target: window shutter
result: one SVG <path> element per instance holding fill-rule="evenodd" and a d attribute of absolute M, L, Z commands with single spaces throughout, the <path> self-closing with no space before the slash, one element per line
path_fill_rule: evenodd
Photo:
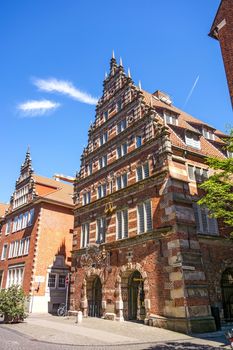
<path fill-rule="evenodd" d="M 188 165 L 188 173 L 189 179 L 194 180 L 195 180 L 195 178 L 194 167 L 192 165 Z"/>
<path fill-rule="evenodd" d="M 193 204 L 194 216 L 197 229 L 197 232 L 202 232 L 202 228 L 201 227 L 199 214 L 200 208 L 196 203 Z"/>
<path fill-rule="evenodd" d="M 122 155 L 121 152 L 121 146 L 118 146 L 117 149 L 117 155 L 119 159 Z"/>
<path fill-rule="evenodd" d="M 209 231 L 208 228 L 208 213 L 206 208 L 205 207 L 201 207 L 201 217 L 202 223 L 203 233 L 207 233 Z"/>
<path fill-rule="evenodd" d="M 141 233 L 145 232 L 144 217 L 144 209 L 143 204 L 139 204 L 138 207 L 138 232 Z"/>
<path fill-rule="evenodd" d="M 218 224 L 216 218 L 214 218 L 208 217 L 209 221 L 209 233 L 212 235 L 217 235 L 218 233 Z"/>
<path fill-rule="evenodd" d="M 143 178 L 142 171 L 142 166 L 139 166 L 137 169 L 137 181 L 143 180 L 141 179 Z"/>
<path fill-rule="evenodd" d="M 126 173 L 122 175 L 122 183 L 123 187 L 122 185 L 123 188 L 127 187 L 127 173 Z"/>
<path fill-rule="evenodd" d="M 121 188 L 121 176 L 118 176 L 116 180 L 117 180 L 117 190 L 120 190 Z"/>
<path fill-rule="evenodd" d="M 127 209 L 123 210 L 122 214 L 123 213 L 124 228 L 123 237 L 126 237 L 124 238 L 128 237 L 128 211 Z"/>
<path fill-rule="evenodd" d="M 151 231 L 152 229 L 152 223 L 151 208 L 151 203 L 152 202 L 148 201 L 146 202 L 145 203 L 146 220 L 146 231 Z"/>
<path fill-rule="evenodd" d="M 122 238 L 122 217 L 121 212 L 117 212 L 117 238 L 120 239 Z"/>
<path fill-rule="evenodd" d="M 143 167 L 144 169 L 144 178 L 145 178 L 149 177 L 149 164 L 150 163 L 146 162 Z"/>

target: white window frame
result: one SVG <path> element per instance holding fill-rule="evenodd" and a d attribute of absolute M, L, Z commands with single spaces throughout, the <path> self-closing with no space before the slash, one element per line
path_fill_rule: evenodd
<path fill-rule="evenodd" d="M 91 191 L 86 191 L 88 192 L 83 193 L 82 204 L 85 205 L 90 204 L 91 200 Z"/>
<path fill-rule="evenodd" d="M 10 234 L 11 230 L 11 219 L 8 219 L 6 223 L 5 234 L 6 235 Z"/>
<path fill-rule="evenodd" d="M 101 169 L 107 166 L 107 154 L 103 155 L 103 156 L 99 158 L 99 169 Z"/>
<path fill-rule="evenodd" d="M 129 229 L 128 220 L 128 208 L 126 208 L 122 210 L 116 212 L 116 239 L 119 240 L 121 239 L 128 238 Z M 119 224 L 119 216 L 121 219 L 121 227 Z M 125 220 L 127 217 L 127 222 L 125 222 Z M 127 223 L 127 227 L 126 229 L 126 225 Z"/>
<path fill-rule="evenodd" d="M 8 253 L 8 259 L 13 257 L 14 245 L 14 241 L 10 243 Z"/>
<path fill-rule="evenodd" d="M 15 240 L 14 243 L 13 255 L 11 256 L 14 258 L 18 256 L 19 241 L 20 240 Z"/>
<path fill-rule="evenodd" d="M 128 153 L 128 147 L 127 142 L 124 142 L 124 143 L 117 147 L 117 159 L 118 159 L 124 156 Z"/>
<path fill-rule="evenodd" d="M 203 168 L 196 166 L 192 164 L 187 164 L 187 172 L 189 180 L 199 183 L 203 182 L 204 181 L 209 178 L 208 169 Z M 198 174 L 198 172 L 200 169 L 200 174 Z M 206 177 L 205 175 L 206 172 Z"/>
<path fill-rule="evenodd" d="M 13 223 L 12 232 L 13 233 L 17 231 L 18 221 L 18 216 L 14 217 Z"/>
<path fill-rule="evenodd" d="M 101 217 L 97 218 L 96 223 L 96 243 L 100 244 L 105 242 L 106 238 L 106 217 L 102 216 L 104 217 Z M 102 228 L 102 232 L 101 234 L 101 230 Z M 102 234 L 102 238 L 101 236 Z"/>
<path fill-rule="evenodd" d="M 116 187 L 117 191 L 127 187 L 128 185 L 128 174 L 126 173 L 123 174 L 116 177 Z M 126 185 L 124 182 L 124 177 L 126 177 Z M 119 185 L 120 182 L 120 187 Z M 118 180 L 119 178 L 119 182 Z"/>
<path fill-rule="evenodd" d="M 218 223 L 216 218 L 212 218 L 209 216 L 209 212 L 208 208 L 204 207 L 205 206 L 200 206 L 196 203 L 193 204 L 193 205 L 195 221 L 196 222 L 197 230 L 198 233 L 203 234 L 214 236 L 218 236 L 219 234 Z M 204 229 L 203 218 L 203 213 L 205 216 L 207 230 Z M 214 228 L 213 230 L 212 232 L 212 228 Z"/>
<path fill-rule="evenodd" d="M 105 182 L 104 184 L 98 185 L 97 190 L 97 199 L 99 199 L 104 198 L 107 194 L 107 185 Z"/>
<path fill-rule="evenodd" d="M 152 231 L 153 229 L 153 224 L 152 209 L 151 200 L 147 200 L 147 201 L 140 203 L 137 206 L 137 230 L 138 234 L 140 234 Z M 144 231 L 141 231 L 140 226 L 140 222 L 141 220 L 140 215 L 139 206 L 142 206 L 143 210 L 143 216 L 142 218 L 144 226 Z M 148 204 L 149 202 L 150 208 L 149 207 L 150 212 L 150 226 L 147 218 L 146 205 Z"/>
<path fill-rule="evenodd" d="M 30 244 L 30 237 L 26 237 L 24 243 L 23 255 L 28 255 L 29 254 Z"/>
<path fill-rule="evenodd" d="M 8 244 L 6 243 L 4 243 L 2 249 L 1 260 L 6 260 L 7 258 L 7 252 Z"/>
<path fill-rule="evenodd" d="M 200 149 L 200 137 L 196 134 L 192 133 L 188 131 L 185 134 L 185 141 L 186 145 L 197 149 Z"/>
<path fill-rule="evenodd" d="M 34 220 L 35 210 L 33 207 L 28 213 L 28 222 L 27 226 L 31 226 L 32 225 Z"/>
<path fill-rule="evenodd" d="M 136 182 L 141 181 L 149 177 L 150 177 L 150 170 L 149 163 L 148 161 L 143 164 L 139 166 L 137 166 L 136 171 L 136 181 L 138 181 Z M 138 174 L 138 170 L 140 167 L 142 174 L 142 179 L 139 179 Z M 146 172 L 145 170 L 147 166 L 148 168 L 148 176 L 146 176 Z"/>
<path fill-rule="evenodd" d="M 87 223 L 83 223 L 81 226 L 81 233 L 80 248 L 85 248 L 87 247 L 89 243 L 90 229 L 90 224 L 88 221 Z"/>
<path fill-rule="evenodd" d="M 13 285 L 17 285 L 22 286 L 23 282 L 24 274 L 24 265 L 15 265 L 17 266 L 12 266 L 8 268 L 7 275 L 7 285 L 6 283 L 7 288 L 8 288 Z"/>

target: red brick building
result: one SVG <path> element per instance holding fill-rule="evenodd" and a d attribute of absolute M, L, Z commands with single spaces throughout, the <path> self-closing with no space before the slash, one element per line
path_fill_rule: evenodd
<path fill-rule="evenodd" d="M 213 38 L 218 40 L 220 44 L 227 79 L 232 105 L 233 107 L 233 0 L 221 0 L 218 10 L 211 28 L 209 35 Z"/>
<path fill-rule="evenodd" d="M 21 168 L 20 175 L 16 183 L 15 190 L 12 196 L 10 203 L 5 214 L 2 218 L 2 226 L 0 242 L 0 288 L 6 288 L 14 284 L 21 285 L 26 293 L 30 296 L 29 312 L 50 312 L 55 311 L 59 304 L 65 301 L 65 280 L 70 268 L 70 264 L 69 259 L 71 247 L 71 239 L 70 230 L 73 226 L 73 203 L 72 199 L 73 187 L 69 184 L 58 181 L 37 175 L 33 171 L 29 152 L 27 152 L 25 160 Z"/>
<path fill-rule="evenodd" d="M 199 197 L 198 184 L 208 177 L 211 172 L 205 162 L 205 157 L 211 155 L 224 159 L 232 154 L 226 154 L 223 138 L 224 134 L 213 127 L 173 106 L 169 96 L 160 91 L 150 94 L 135 85 L 130 76 L 125 73 L 122 63 L 118 64 L 113 56 L 110 65 L 110 72 L 103 84 L 103 94 L 96 107 L 96 117 L 88 132 L 88 144 L 81 157 L 81 167 L 75 181 L 74 194 L 75 210 L 72 259 L 71 299 L 71 308 L 83 310 L 84 316 L 99 316 L 121 320 L 143 320 L 148 324 L 185 332 L 215 330 L 215 323 L 211 313 L 211 306 L 219 309 L 222 320 L 233 319 L 233 285 L 231 285 L 233 244 L 226 239 L 216 220 L 209 217 L 207 209 L 199 207 L 196 203 Z"/>

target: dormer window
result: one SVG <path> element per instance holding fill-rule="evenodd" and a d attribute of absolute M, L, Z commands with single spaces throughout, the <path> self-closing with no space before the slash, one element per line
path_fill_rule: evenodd
<path fill-rule="evenodd" d="M 215 138 L 215 136 L 212 130 L 204 128 L 203 127 L 202 132 L 203 136 L 207 139 L 214 140 Z"/>
<path fill-rule="evenodd" d="M 25 186 L 16 191 L 14 194 L 13 209 L 14 209 L 26 203 L 28 199 L 29 186 L 27 185 L 25 185 Z"/>
<path fill-rule="evenodd" d="M 192 133 L 188 131 L 187 131 L 185 135 L 185 141 L 187 146 L 190 146 L 197 149 L 200 149 L 200 142 L 199 135 Z"/>
<path fill-rule="evenodd" d="M 167 124 L 178 125 L 178 116 L 175 114 L 169 111 L 165 111 L 164 113 L 164 117 L 165 121 Z"/>

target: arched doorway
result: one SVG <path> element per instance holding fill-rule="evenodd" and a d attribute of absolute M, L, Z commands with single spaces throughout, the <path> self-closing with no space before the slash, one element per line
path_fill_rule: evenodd
<path fill-rule="evenodd" d="M 131 320 L 144 320 L 146 315 L 144 301 L 144 281 L 139 271 L 134 271 L 129 278 L 128 289 L 128 319 Z"/>
<path fill-rule="evenodd" d="M 228 268 L 223 272 L 221 282 L 222 293 L 223 303 L 223 308 L 225 321 L 233 321 L 233 268 Z"/>
<path fill-rule="evenodd" d="M 97 276 L 93 278 L 95 279 L 91 279 L 89 283 L 88 282 L 89 285 L 87 289 L 88 307 L 88 316 L 95 317 L 101 317 L 102 313 L 101 302 L 102 304 L 102 286 L 100 278 Z"/>

